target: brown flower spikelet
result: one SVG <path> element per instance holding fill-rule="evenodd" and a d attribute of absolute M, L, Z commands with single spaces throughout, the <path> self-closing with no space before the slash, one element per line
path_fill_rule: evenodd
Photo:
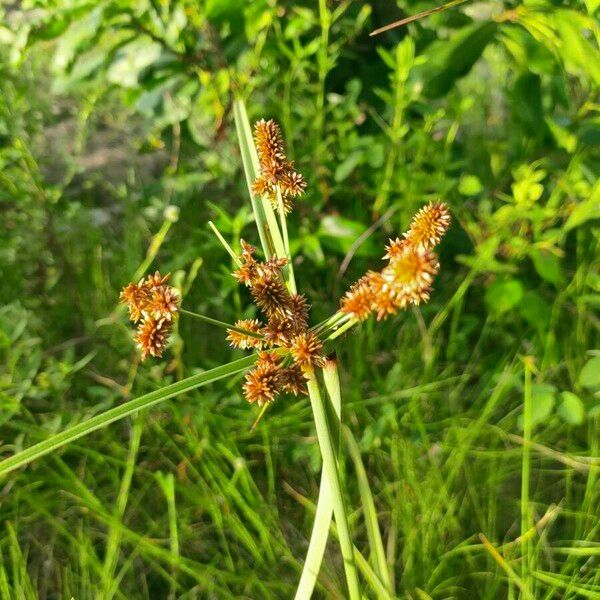
<path fill-rule="evenodd" d="M 279 275 L 267 272 L 262 276 L 257 277 L 250 288 L 251 294 L 257 306 L 262 310 L 270 317 L 275 314 L 280 313 L 285 314 L 286 310 L 289 306 L 289 294 L 284 282 Z"/>
<path fill-rule="evenodd" d="M 324 359 L 321 353 L 323 345 L 319 339 L 314 333 L 306 332 L 296 336 L 291 340 L 290 347 L 290 352 L 296 364 L 301 367 L 310 365 L 315 366 L 322 366 Z"/>
<path fill-rule="evenodd" d="M 143 279 L 137 284 L 131 283 L 124 287 L 120 294 L 120 302 L 128 305 L 130 317 L 131 321 L 136 322 L 140 320 L 142 316 L 142 310 L 147 300 L 148 294 L 147 288 L 143 284 Z"/>
<path fill-rule="evenodd" d="M 276 397 L 282 388 L 282 369 L 279 363 L 264 358 L 259 360 L 254 368 L 246 373 L 243 387 L 244 395 L 249 403 L 256 403 L 260 406 L 274 401 Z"/>
<path fill-rule="evenodd" d="M 285 154 L 285 147 L 279 126 L 275 121 L 262 119 L 255 124 L 254 131 L 254 137 L 259 161 L 260 173 L 253 183 L 252 188 L 253 194 L 268 198 L 275 210 L 279 208 L 277 188 L 280 192 L 285 215 L 292 211 L 293 205 L 292 199 L 304 193 L 306 186 L 304 178 L 294 170 L 293 163 L 288 160 Z"/>
<path fill-rule="evenodd" d="M 402 254 L 393 258 L 388 266 L 382 272 L 383 278 L 390 288 L 396 303 L 402 308 L 411 303 L 418 305 L 420 302 L 428 300 L 432 282 L 439 269 L 439 262 L 436 255 L 430 250 L 420 247 L 408 246 Z"/>
<path fill-rule="evenodd" d="M 170 322 L 178 311 L 178 306 L 180 299 L 178 291 L 170 286 L 165 285 L 161 285 L 153 288 L 143 310 L 144 314 L 148 314 L 158 320 L 162 318 Z"/>
<path fill-rule="evenodd" d="M 300 366 L 296 364 L 292 364 L 292 365 L 282 370 L 282 388 L 283 390 L 296 396 L 301 395 L 307 395 L 308 393 L 305 377 Z"/>
<path fill-rule="evenodd" d="M 373 292 L 370 285 L 369 280 L 372 275 L 368 274 L 362 277 L 352 285 L 340 302 L 341 308 L 341 312 L 349 315 L 354 319 L 361 321 L 367 319 L 370 315 L 372 311 L 373 296 Z"/>
<path fill-rule="evenodd" d="M 294 332 L 301 332 L 306 330 L 308 326 L 309 310 L 309 305 L 305 296 L 301 294 L 292 294 L 289 299 L 289 313 L 293 326 Z"/>
<path fill-rule="evenodd" d="M 265 338 L 265 342 L 271 346 L 280 346 L 287 347 L 294 333 L 294 329 L 293 324 L 289 317 L 280 312 L 270 316 L 268 323 L 263 329 L 263 333 Z"/>
<path fill-rule="evenodd" d="M 378 322 L 397 312 L 398 306 L 391 286 L 386 282 L 382 273 L 369 272 L 368 284 L 372 294 L 372 301 L 371 306 L 372 310 L 376 315 Z"/>
<path fill-rule="evenodd" d="M 274 162 L 286 161 L 285 152 L 285 147 L 279 125 L 273 120 L 261 119 L 255 123 L 254 130 L 254 135 L 258 157 L 261 164 L 268 164 Z"/>
<path fill-rule="evenodd" d="M 431 202 L 424 207 L 421 208 L 413 218 L 409 229 L 404 235 L 407 240 L 412 244 L 418 247 L 426 249 L 430 249 L 437 245 L 450 226 L 451 221 L 451 217 L 447 207 L 444 203 L 435 203 Z"/>
<path fill-rule="evenodd" d="M 160 358 L 166 346 L 171 329 L 171 324 L 163 319 L 157 320 L 152 317 L 148 317 L 140 322 L 134 341 L 141 352 L 142 362 L 149 356 Z"/>
<path fill-rule="evenodd" d="M 262 348 L 265 342 L 259 338 L 258 338 L 233 330 L 228 329 L 227 339 L 232 347 L 241 349 L 258 348 Z M 254 333 L 261 333 L 262 325 L 258 320 L 244 319 L 246 320 L 238 320 L 234 325 L 239 328 Z"/>
<path fill-rule="evenodd" d="M 430 203 L 416 214 L 411 223 L 409 231 L 403 234 L 403 238 L 390 239 L 383 258 L 389 260 L 389 264 L 379 273 L 369 272 L 355 283 L 341 300 L 341 312 L 349 315 L 355 320 L 365 320 L 373 311 L 380 321 L 397 312 L 398 308 L 405 308 L 410 304 L 418 305 L 428 300 L 433 280 L 439 269 L 439 262 L 437 256 L 431 249 L 440 241 L 450 224 L 450 213 L 444 203 Z"/>
<path fill-rule="evenodd" d="M 147 277 L 144 283 L 145 287 L 151 290 L 157 288 L 166 284 L 170 280 L 171 274 L 169 273 L 164 276 L 162 276 L 158 270 L 154 274 Z"/>
<path fill-rule="evenodd" d="M 179 310 L 180 296 L 178 290 L 166 284 L 170 278 L 170 274 L 162 276 L 158 270 L 153 274 L 142 280 L 137 284 L 131 283 L 121 290 L 120 301 L 129 305 L 130 319 L 139 325 L 134 339 L 141 352 L 143 361 L 149 356 L 160 357 L 166 346 L 172 327 L 172 322 L 177 315 Z"/>
<path fill-rule="evenodd" d="M 281 179 L 280 183 L 282 195 L 285 197 L 296 197 L 304 193 L 307 185 L 302 175 L 292 170 L 285 172 Z"/>
<path fill-rule="evenodd" d="M 385 246 L 386 253 L 383 257 L 383 259 L 390 259 L 401 254 L 404 250 L 409 243 L 410 245 L 410 241 L 406 239 L 396 238 L 395 240 L 389 239 L 389 245 Z"/>
<path fill-rule="evenodd" d="M 239 282 L 247 286 L 251 285 L 257 275 L 257 261 L 255 260 L 253 255 L 255 251 L 254 247 L 248 244 L 242 239 L 240 242 L 242 248 L 242 252 L 240 258 L 241 265 L 234 273 L 234 275 Z"/>

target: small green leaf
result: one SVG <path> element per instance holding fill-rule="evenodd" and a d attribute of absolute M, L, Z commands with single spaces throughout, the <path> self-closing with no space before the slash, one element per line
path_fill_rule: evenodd
<path fill-rule="evenodd" d="M 335 171 L 334 178 L 336 182 L 340 182 L 347 178 L 354 170 L 358 164 L 362 161 L 363 157 L 363 151 L 355 151 L 350 154 L 345 160 L 338 165 Z"/>
<path fill-rule="evenodd" d="M 457 80 L 467 74 L 480 57 L 487 45 L 494 40 L 498 25 L 493 21 L 485 21 L 466 26 L 448 40 L 439 40 L 429 45 L 426 52 L 427 62 L 423 64 L 424 95 L 430 98 L 438 98 L 447 94 L 451 89 Z"/>
<path fill-rule="evenodd" d="M 515 307 L 521 300 L 523 296 L 523 286 L 517 279 L 510 279 L 508 280 L 496 280 L 487 290 L 485 296 L 486 300 L 492 311 L 499 315 L 504 313 Z"/>
<path fill-rule="evenodd" d="M 531 252 L 531 257 L 535 268 L 539 275 L 545 280 L 556 285 L 560 284 L 562 280 L 562 272 L 559 258 L 556 255 L 545 250 L 539 250 L 534 248 Z"/>
<path fill-rule="evenodd" d="M 600 183 L 597 183 L 589 199 L 575 206 L 568 219 L 565 225 L 565 230 L 569 231 L 570 230 L 581 225 L 589 220 L 596 219 L 600 219 Z"/>
<path fill-rule="evenodd" d="M 474 175 L 464 174 L 461 177 L 458 188 L 460 193 L 466 196 L 471 196 L 479 194 L 483 189 L 483 187 L 478 177 Z"/>
<path fill-rule="evenodd" d="M 323 218 L 319 227 L 318 236 L 324 246 L 332 250 L 347 253 L 360 236 L 363 234 L 366 228 L 362 223 L 335 215 L 328 215 Z M 356 248 L 355 254 L 359 256 L 370 256 L 375 250 L 373 241 L 369 238 Z"/>
<path fill-rule="evenodd" d="M 572 425 L 580 425 L 584 421 L 585 411 L 583 403 L 577 395 L 568 391 L 564 391 L 560 394 L 562 400 L 557 409 L 557 414 L 566 422 Z"/>
<path fill-rule="evenodd" d="M 531 412 L 532 426 L 545 422 L 552 412 L 556 401 L 556 390 L 554 386 L 547 384 L 532 384 L 532 401 Z"/>
<path fill-rule="evenodd" d="M 534 290 L 527 290 L 524 294 L 522 300 L 519 304 L 519 311 L 525 320 L 541 332 L 546 330 L 551 314 L 551 310 L 550 306 L 538 292 Z"/>
<path fill-rule="evenodd" d="M 593 388 L 600 387 L 600 356 L 593 356 L 584 366 L 579 375 L 579 382 L 581 386 L 588 388 Z"/>

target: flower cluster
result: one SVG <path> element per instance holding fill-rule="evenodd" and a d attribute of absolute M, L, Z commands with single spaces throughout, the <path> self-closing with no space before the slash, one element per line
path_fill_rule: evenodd
<path fill-rule="evenodd" d="M 356 282 L 341 300 L 341 312 L 349 315 L 352 319 L 361 321 L 367 318 L 373 313 L 381 320 L 412 304 L 417 305 L 428 300 L 433 280 L 439 269 L 439 261 L 433 249 L 440 241 L 450 225 L 450 215 L 445 203 L 429 203 L 414 216 L 409 229 L 402 237 L 390 241 L 384 257 L 389 263 L 379 272 L 370 271 Z"/>
<path fill-rule="evenodd" d="M 301 174 L 297 173 L 292 162 L 287 159 L 285 152 L 285 147 L 279 126 L 275 121 L 262 119 L 255 124 L 254 135 L 260 167 L 260 174 L 253 183 L 253 193 L 258 196 L 267 197 L 276 210 L 278 206 L 277 189 L 281 194 L 284 210 L 286 214 L 292 210 L 294 198 L 305 192 L 306 182 Z"/>
<path fill-rule="evenodd" d="M 302 371 L 303 367 L 322 364 L 322 343 L 316 335 L 308 330 L 308 317 L 309 307 L 305 297 L 299 294 L 290 294 L 283 278 L 282 270 L 288 262 L 284 259 L 272 257 L 263 262 L 257 261 L 254 256 L 255 249 L 242 240 L 241 265 L 234 274 L 239 282 L 247 286 L 254 301 L 265 317 L 266 323 L 255 320 L 241 320 L 234 323 L 237 330 L 229 330 L 227 340 L 236 348 L 258 350 L 258 360 L 255 367 L 245 375 L 244 393 L 249 402 L 262 405 L 273 400 L 282 390 L 293 394 L 306 393 L 306 386 Z M 274 351 L 278 348 L 285 348 L 286 358 Z"/>
<path fill-rule="evenodd" d="M 170 273 L 163 277 L 157 270 L 154 275 L 149 276 L 138 283 L 131 283 L 124 287 L 120 295 L 120 301 L 128 306 L 131 321 L 138 325 L 136 334 L 134 339 L 141 352 L 142 360 L 145 360 L 148 356 L 161 357 L 166 346 L 172 329 L 173 321 L 177 316 L 180 299 L 178 291 L 167 284 L 170 278 Z"/>

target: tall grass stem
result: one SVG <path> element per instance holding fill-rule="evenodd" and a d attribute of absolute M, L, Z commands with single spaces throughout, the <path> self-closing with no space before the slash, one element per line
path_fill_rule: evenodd
<path fill-rule="evenodd" d="M 312 365 L 305 368 L 305 374 L 320 448 L 323 461 L 323 468 L 332 493 L 333 509 L 339 535 L 341 551 L 343 559 L 349 596 L 350 600 L 361 600 L 353 546 L 351 539 L 344 499 L 333 447 L 333 442 L 324 404 L 321 395 L 318 382 Z"/>

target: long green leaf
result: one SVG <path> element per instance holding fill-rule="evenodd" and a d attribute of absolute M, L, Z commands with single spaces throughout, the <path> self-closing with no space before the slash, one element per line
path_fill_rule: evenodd
<path fill-rule="evenodd" d="M 367 533 L 375 571 L 379 578 L 385 585 L 387 589 L 391 592 L 391 581 L 387 565 L 386 556 L 377 518 L 377 514 L 373 498 L 368 481 L 367 474 L 361 458 L 359 447 L 348 427 L 344 425 L 343 432 L 350 455 L 355 467 Z"/>
<path fill-rule="evenodd" d="M 255 362 L 257 356 L 249 356 L 187 378 L 129 401 L 95 416 L 30 447 L 23 450 L 0 462 L 0 477 L 88 434 L 109 424 L 160 402 L 245 370 Z"/>

